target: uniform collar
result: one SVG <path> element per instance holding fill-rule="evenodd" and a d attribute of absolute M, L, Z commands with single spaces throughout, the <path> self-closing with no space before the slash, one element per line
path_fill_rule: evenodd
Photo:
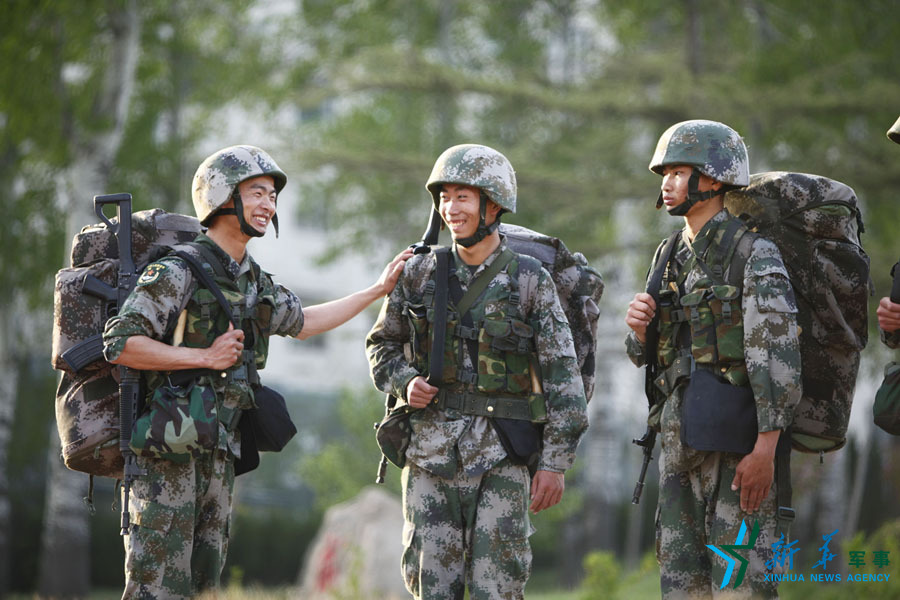
<path fill-rule="evenodd" d="M 687 238 L 687 232 L 683 231 L 682 238 L 683 242 L 689 245 L 697 256 L 703 256 L 717 237 L 716 234 L 723 223 L 727 222 L 730 218 L 730 214 L 727 210 L 723 209 L 710 218 L 697 234 L 691 243 Z"/>
<path fill-rule="evenodd" d="M 454 257 L 457 276 L 460 280 L 460 282 L 467 285 L 469 281 L 480 275 L 481 272 L 488 268 L 507 247 L 507 243 L 505 235 L 500 233 L 500 242 L 498 246 L 474 271 L 470 270 L 468 265 L 460 258 L 457 252 L 457 247 L 454 243 L 452 251 Z"/>
<path fill-rule="evenodd" d="M 232 257 L 210 238 L 201 232 L 194 241 L 208 247 L 219 260 L 221 264 L 230 277 L 235 280 L 248 271 L 252 274 L 251 264 L 252 260 L 248 252 L 245 251 L 243 259 L 239 265 Z"/>

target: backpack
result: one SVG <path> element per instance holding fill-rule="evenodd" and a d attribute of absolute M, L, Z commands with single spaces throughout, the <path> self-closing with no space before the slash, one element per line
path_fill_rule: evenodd
<path fill-rule="evenodd" d="M 752 175 L 748 187 L 726 193 L 724 207 L 744 221 L 748 228 L 772 241 L 778 246 L 791 281 L 797 302 L 802 372 L 802 397 L 794 412 L 791 441 L 794 449 L 802 452 L 821 453 L 837 450 L 845 444 L 855 384 L 859 368 L 861 351 L 867 343 L 867 299 L 870 294 L 869 259 L 859 242 L 864 228 L 857 198 L 850 186 L 821 176 L 786 172 L 765 172 Z M 735 258 L 744 264 L 747 256 Z"/>
<path fill-rule="evenodd" d="M 117 310 L 117 282 L 120 263 L 116 235 L 105 222 L 87 226 L 72 240 L 71 267 L 60 269 L 55 278 L 52 348 L 52 367 L 62 372 L 56 396 L 56 421 L 66 468 L 94 475 L 122 479 L 124 462 L 119 446 L 119 370 L 104 359 L 102 353 L 102 333 L 106 322 Z M 193 217 L 153 209 L 134 213 L 131 217 L 132 256 L 138 274 L 148 264 L 169 253 L 174 245 L 192 241 L 201 231 L 199 221 Z"/>
<path fill-rule="evenodd" d="M 591 401 L 595 382 L 595 355 L 597 328 L 599 313 L 598 305 L 604 289 L 604 284 L 600 273 L 589 265 L 585 257 L 579 252 L 572 253 L 561 240 L 517 225 L 501 224 L 498 230 L 506 237 L 509 248 L 515 252 L 537 258 L 550 274 L 555 285 L 561 305 L 569 323 L 573 338 L 577 360 L 584 386 L 586 400 Z"/>

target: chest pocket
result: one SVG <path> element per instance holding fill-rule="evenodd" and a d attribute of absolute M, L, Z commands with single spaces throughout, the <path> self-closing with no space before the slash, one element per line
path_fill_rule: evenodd
<path fill-rule="evenodd" d="M 495 313 L 485 318 L 479 332 L 478 346 L 477 389 L 483 392 L 500 392 L 504 391 L 514 394 L 527 394 L 532 391 L 530 367 L 531 357 L 535 352 L 533 327 L 520 320 L 505 316 L 501 313 Z"/>
<path fill-rule="evenodd" d="M 722 284 L 698 289 L 681 297 L 681 304 L 691 332 L 691 354 L 698 364 L 716 365 L 723 376 L 735 385 L 743 385 L 747 383 L 746 370 L 744 366 L 743 339 L 743 321 L 741 303 L 741 289 L 735 286 Z"/>

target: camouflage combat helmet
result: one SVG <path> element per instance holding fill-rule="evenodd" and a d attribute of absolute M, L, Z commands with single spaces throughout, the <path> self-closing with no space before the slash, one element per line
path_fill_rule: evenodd
<path fill-rule="evenodd" d="M 690 180 L 687 201 L 669 211 L 673 215 L 683 216 L 695 203 L 726 192 L 729 188 L 746 186 L 749 182 L 749 162 L 747 150 L 742 138 L 734 129 L 720 122 L 705 120 L 691 120 L 674 124 L 661 135 L 649 166 L 650 170 L 662 176 L 665 165 L 689 165 L 695 169 Z M 724 184 L 721 190 L 700 193 L 698 187 L 700 173 Z M 661 193 L 656 208 L 663 206 Z"/>
<path fill-rule="evenodd" d="M 273 177 L 276 193 L 280 193 L 287 181 L 287 176 L 278 166 L 268 153 L 257 147 L 248 145 L 238 145 L 222 149 L 214 153 L 202 162 L 195 173 L 192 183 L 192 200 L 196 214 L 203 226 L 208 226 L 213 216 L 220 214 L 235 214 L 240 222 L 241 230 L 247 235 L 258 237 L 264 235 L 245 222 L 243 215 L 242 201 L 238 192 L 238 184 L 251 178 L 266 175 Z M 233 197 L 236 209 L 221 209 Z M 277 215 L 273 215 L 272 220 L 277 236 L 278 232 Z"/>
<path fill-rule="evenodd" d="M 900 144 L 900 117 L 894 124 L 887 132 L 887 137 L 896 143 Z"/>
<path fill-rule="evenodd" d="M 441 185 L 446 183 L 477 187 L 481 192 L 480 221 L 477 232 L 470 237 L 456 240 L 457 244 L 468 247 L 482 240 L 499 226 L 499 216 L 504 212 L 515 213 L 517 188 L 515 172 L 509 160 L 501 153 L 489 147 L 476 144 L 462 144 L 447 149 L 439 156 L 427 181 L 426 188 L 432 195 L 435 210 L 439 207 Z M 485 225 L 486 199 L 490 199 L 502 208 L 498 218 L 489 226 Z"/>

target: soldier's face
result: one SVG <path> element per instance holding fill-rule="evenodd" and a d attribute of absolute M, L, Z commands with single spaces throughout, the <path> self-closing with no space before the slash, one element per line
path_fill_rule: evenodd
<path fill-rule="evenodd" d="M 277 193 L 274 184 L 274 179 L 270 176 L 259 176 L 239 183 L 239 189 L 244 209 L 244 219 L 255 229 L 261 232 L 265 232 L 277 208 Z"/>
<path fill-rule="evenodd" d="M 667 211 L 671 210 L 686 201 L 689 190 L 689 180 L 693 171 L 693 167 L 688 165 L 668 165 L 663 167 L 663 177 L 661 187 L 663 201 Z M 698 191 L 707 191 L 713 188 L 714 180 L 706 175 L 700 174 L 698 185 Z M 695 210 L 697 205 L 690 209 Z"/>
<path fill-rule="evenodd" d="M 474 234 L 477 229 L 480 219 L 480 190 L 475 187 L 452 184 L 444 184 L 441 189 L 438 209 L 442 218 L 449 228 L 453 239 L 465 238 Z M 486 215 L 486 223 L 491 224 L 495 219 L 500 207 L 489 200 L 487 204 Z"/>

